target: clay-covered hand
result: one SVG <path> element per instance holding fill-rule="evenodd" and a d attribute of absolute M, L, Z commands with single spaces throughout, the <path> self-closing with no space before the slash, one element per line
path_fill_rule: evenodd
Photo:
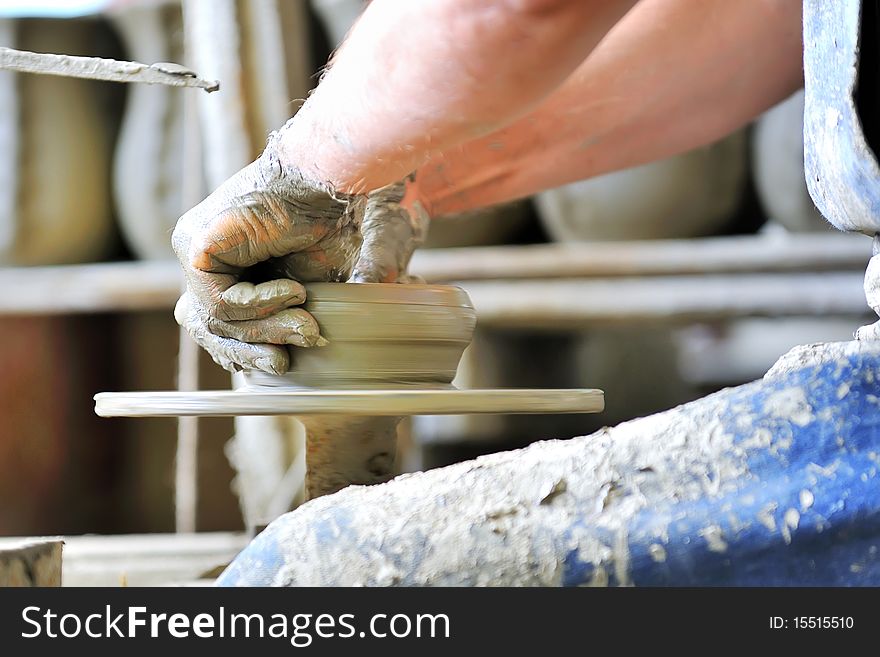
<path fill-rule="evenodd" d="M 401 205 L 407 183 L 392 185 L 367 196 L 336 194 L 326 185 L 309 181 L 297 171 L 283 165 L 277 151 L 278 139 L 273 136 L 261 157 L 240 171 L 179 220 L 171 241 L 185 273 L 186 289 L 175 309 L 175 318 L 218 364 L 231 371 L 253 368 L 280 375 L 290 367 L 287 345 L 308 347 L 324 345 L 316 320 L 299 306 L 306 298 L 303 282 L 355 280 L 361 282 L 399 280 L 424 231 L 425 213 L 406 211 Z"/>
<path fill-rule="evenodd" d="M 361 231 L 363 241 L 356 264 L 350 277 L 349 282 L 411 282 L 419 280 L 406 272 L 413 252 L 424 242 L 428 230 L 429 216 L 418 198 L 414 175 L 405 180 L 376 190 L 368 195 Z"/>

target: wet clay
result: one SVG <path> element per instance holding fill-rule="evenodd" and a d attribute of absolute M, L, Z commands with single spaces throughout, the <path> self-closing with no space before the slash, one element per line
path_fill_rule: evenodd
<path fill-rule="evenodd" d="M 463 351 L 470 342 L 476 322 L 475 313 L 467 295 L 462 289 L 448 286 L 381 284 L 318 283 L 306 286 L 307 300 L 304 308 L 315 317 L 328 344 L 306 349 L 290 348 L 291 370 L 281 377 L 252 372 L 246 378 L 251 388 L 344 390 L 361 389 L 425 389 L 450 387 Z M 375 417 L 344 415 L 318 415 L 300 417 L 306 428 L 306 494 L 309 499 L 337 491 L 351 484 L 379 484 L 392 478 L 399 417 Z"/>
<path fill-rule="evenodd" d="M 462 289 L 451 286 L 380 284 L 317 283 L 306 285 L 306 302 L 302 307 L 317 320 L 321 334 L 328 341 L 324 346 L 308 348 L 288 347 L 291 366 L 286 374 L 276 377 L 254 372 L 247 382 L 258 386 L 334 389 L 438 388 L 450 385 L 464 350 L 470 342 L 476 323 L 475 313 L 468 296 Z"/>
<path fill-rule="evenodd" d="M 336 492 L 350 485 L 364 485 L 380 483 L 390 480 L 394 475 L 393 469 L 396 451 L 397 427 L 402 417 L 372 417 L 339 415 L 335 416 L 306 416 L 299 418 L 306 429 L 306 472 L 305 491 L 308 499 Z"/>

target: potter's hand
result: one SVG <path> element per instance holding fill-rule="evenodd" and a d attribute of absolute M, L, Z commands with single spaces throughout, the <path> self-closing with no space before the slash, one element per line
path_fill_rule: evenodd
<path fill-rule="evenodd" d="M 360 245 L 359 227 L 364 199 L 336 195 L 282 165 L 277 153 L 277 140 L 272 140 L 258 160 L 241 170 L 179 220 L 171 241 L 185 273 L 186 291 L 175 308 L 175 318 L 199 345 L 206 349 L 218 364 L 229 370 L 258 369 L 274 374 L 287 371 L 290 357 L 284 345 L 315 346 L 322 341 L 315 318 L 297 306 L 305 300 L 305 290 L 299 281 L 346 280 Z M 285 278 L 274 272 L 270 281 L 253 266 L 279 258 L 285 258 Z M 243 280 L 249 274 L 264 282 L 254 283 Z"/>
<path fill-rule="evenodd" d="M 414 175 L 405 180 L 379 189 L 369 194 L 361 230 L 363 243 L 349 282 L 410 282 L 414 278 L 406 274 L 410 259 L 415 249 L 423 243 L 427 232 L 429 217 L 417 196 Z"/>
<path fill-rule="evenodd" d="M 306 180 L 299 172 L 283 166 L 277 152 L 278 139 L 273 138 L 259 159 L 232 177 L 177 222 L 172 241 L 186 276 L 186 291 L 175 308 L 175 318 L 218 364 L 231 371 L 253 368 L 280 375 L 290 367 L 286 345 L 309 347 L 323 344 L 315 318 L 298 306 L 306 299 L 302 281 L 391 281 L 399 279 L 421 235 L 421 215 L 403 209 L 399 204 L 406 188 L 403 183 L 380 189 L 368 197 L 336 194 L 323 185 Z"/>

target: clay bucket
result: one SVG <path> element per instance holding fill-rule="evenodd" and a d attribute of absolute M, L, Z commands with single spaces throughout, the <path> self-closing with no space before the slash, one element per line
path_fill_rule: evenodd
<path fill-rule="evenodd" d="M 467 293 L 451 285 L 316 283 L 307 285 L 308 300 L 303 306 L 317 319 L 328 346 L 308 348 L 291 347 L 291 369 L 286 375 L 274 376 L 259 372 L 245 373 L 247 386 L 256 388 L 333 389 L 434 389 L 450 387 L 463 352 L 471 340 L 476 322 L 475 313 Z M 309 498 L 334 492 L 350 484 L 371 484 L 388 480 L 393 476 L 398 417 L 366 417 L 340 414 L 329 416 L 304 416 L 300 418 L 306 428 L 306 491 Z"/>

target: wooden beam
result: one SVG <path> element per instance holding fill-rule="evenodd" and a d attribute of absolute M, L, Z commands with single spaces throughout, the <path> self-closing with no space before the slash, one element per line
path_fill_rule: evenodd
<path fill-rule="evenodd" d="M 698 239 L 528 245 L 420 250 L 414 254 L 410 271 L 430 282 L 465 280 L 640 276 L 716 273 L 846 270 L 864 270 L 871 253 L 871 241 L 863 236 L 830 232 L 826 233 L 774 236 L 741 236 Z"/>
<path fill-rule="evenodd" d="M 623 279 L 568 279 L 505 281 L 467 281 L 462 283 L 477 310 L 478 327 L 562 330 L 580 329 L 603 324 L 647 322 L 666 322 L 679 323 L 747 317 L 819 316 L 833 315 L 866 316 L 870 313 L 863 291 L 863 275 L 859 272 L 828 272 L 819 274 L 794 273 L 697 276 L 677 276 Z"/>
<path fill-rule="evenodd" d="M 193 534 L 156 534 L 64 537 L 64 586 L 153 586 L 175 584 L 202 579 L 204 575 L 224 566 L 247 544 L 248 539 L 244 533 L 214 532 Z M 24 540 L 31 541 L 37 539 L 0 538 L 0 549 L 18 544 Z"/>
<path fill-rule="evenodd" d="M 140 261 L 136 262 L 108 263 L 47 267 L 13 268 L 0 268 L 0 314 L 58 314 L 137 310 L 171 309 L 180 293 L 182 276 L 179 265 L 172 261 Z"/>
<path fill-rule="evenodd" d="M 855 295 L 861 295 L 862 273 L 871 254 L 871 241 L 858 236 L 831 234 L 788 236 L 784 239 L 764 237 L 731 237 L 678 241 L 626 242 L 604 244 L 503 246 L 429 250 L 416 253 L 413 270 L 432 282 L 456 282 L 480 297 L 474 299 L 482 321 L 496 321 L 499 304 L 518 303 L 515 298 L 494 300 L 483 293 L 489 289 L 503 296 L 532 290 L 549 291 L 557 299 L 572 295 L 577 304 L 587 291 L 606 289 L 621 297 L 602 296 L 604 311 L 580 310 L 585 318 L 615 314 L 613 306 L 620 306 L 619 316 L 635 316 L 630 307 L 636 298 L 651 316 L 679 312 L 660 308 L 661 300 L 643 298 L 661 288 L 666 298 L 678 298 L 677 307 L 687 310 L 689 304 L 704 307 L 698 314 L 720 307 L 722 315 L 736 312 L 734 307 L 723 311 L 724 300 L 710 296 L 719 294 L 718 285 L 730 286 L 748 314 L 791 314 L 791 304 L 816 307 L 804 313 L 813 316 L 823 307 L 857 313 Z M 169 260 L 23 268 L 0 268 L 0 314 L 44 314 L 171 309 L 178 298 L 182 277 L 178 263 Z M 832 279 L 848 286 L 840 300 L 822 301 L 833 294 L 828 283 Z M 781 311 L 773 313 L 767 306 L 776 294 Z M 750 309 L 743 295 L 753 292 L 759 296 Z M 674 293 L 672 287 L 695 284 Z M 756 284 L 762 281 L 771 285 L 765 289 Z M 522 288 L 523 283 L 539 287 Z"/>
<path fill-rule="evenodd" d="M 62 541 L 56 540 L 17 539 L 12 541 L 0 545 L 0 587 L 54 587 L 61 586 L 62 578 Z"/>

